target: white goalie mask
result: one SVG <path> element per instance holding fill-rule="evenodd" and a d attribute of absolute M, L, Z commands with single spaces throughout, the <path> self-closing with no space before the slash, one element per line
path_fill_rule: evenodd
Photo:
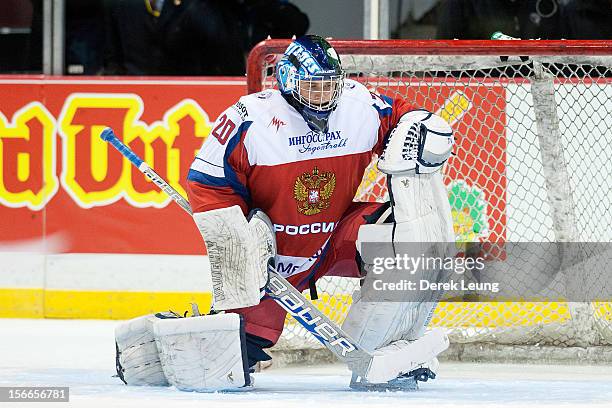
<path fill-rule="evenodd" d="M 318 111 L 328 111 L 334 108 L 342 93 L 344 78 L 344 74 L 323 76 L 315 75 L 303 78 L 298 78 L 295 82 L 295 86 L 292 92 L 293 97 L 305 107 Z"/>

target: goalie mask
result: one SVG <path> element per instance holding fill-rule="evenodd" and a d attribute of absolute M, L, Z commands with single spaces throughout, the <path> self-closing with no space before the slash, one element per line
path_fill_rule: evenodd
<path fill-rule="evenodd" d="M 344 82 L 344 75 L 338 55 L 328 42 L 319 36 L 309 35 L 298 38 L 291 43 L 276 66 L 276 76 L 280 92 L 285 98 L 302 116 L 312 130 L 323 132 L 327 131 L 329 116 L 336 106 L 340 97 Z"/>

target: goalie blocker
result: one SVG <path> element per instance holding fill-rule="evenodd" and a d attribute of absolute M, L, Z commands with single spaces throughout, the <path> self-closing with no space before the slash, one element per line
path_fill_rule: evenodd
<path fill-rule="evenodd" d="M 213 308 L 218 311 L 234 309 L 257 305 L 263 296 L 264 289 L 268 281 L 267 265 L 269 261 L 276 255 L 276 243 L 271 220 L 261 211 L 254 208 L 246 219 L 238 205 L 230 207 L 217 209 L 193 214 L 194 220 L 206 245 L 211 268 L 211 275 L 213 287 Z"/>

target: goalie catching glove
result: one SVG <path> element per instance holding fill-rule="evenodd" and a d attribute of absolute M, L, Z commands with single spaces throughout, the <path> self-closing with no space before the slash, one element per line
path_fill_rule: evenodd
<path fill-rule="evenodd" d="M 378 163 L 379 170 L 386 174 L 404 174 L 412 170 L 417 174 L 431 173 L 438 172 L 451 155 L 454 142 L 452 130 L 449 124 L 439 116 L 425 110 L 416 110 L 404 114 L 391 133 L 385 150 Z"/>

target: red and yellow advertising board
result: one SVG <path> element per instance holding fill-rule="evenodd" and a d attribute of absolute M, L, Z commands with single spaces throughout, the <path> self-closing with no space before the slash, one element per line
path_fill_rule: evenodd
<path fill-rule="evenodd" d="M 119 253 L 200 254 L 203 250 L 201 239 L 191 220 L 130 163 L 99 138 L 102 128 L 109 126 L 136 152 L 179 191 L 184 194 L 186 174 L 196 152 L 201 145 L 217 115 L 246 92 L 245 81 L 239 78 L 183 79 L 69 78 L 16 77 L 0 77 L 0 216 L 2 220 L 0 243 L 5 247 L 46 245 L 46 252 L 75 253 Z"/>

